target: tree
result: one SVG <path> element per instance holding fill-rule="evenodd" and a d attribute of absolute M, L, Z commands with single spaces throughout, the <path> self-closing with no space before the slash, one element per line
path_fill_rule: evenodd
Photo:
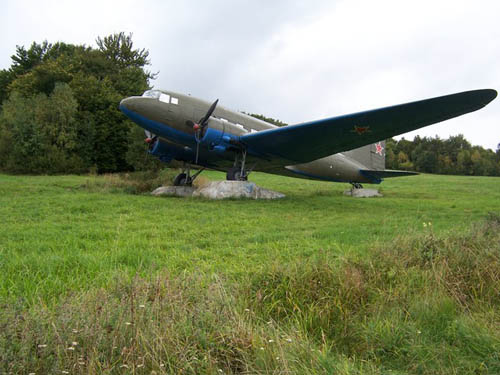
<path fill-rule="evenodd" d="M 42 44 L 32 43 L 31 47 L 27 50 L 22 46 L 16 46 L 16 53 L 11 56 L 12 64 L 8 70 L 0 70 L 0 106 L 8 97 L 9 92 L 8 87 L 13 80 L 20 76 L 32 71 L 33 68 L 42 62 L 47 52 L 52 47 L 46 40 Z"/>
<path fill-rule="evenodd" d="M 131 36 L 119 33 L 97 39 L 98 48 L 58 43 L 52 45 L 45 41 L 41 44 L 33 43 L 28 50 L 18 46 L 10 69 L 0 71 L 0 99 L 3 98 L 5 107 L 0 128 L 0 144 L 12 150 L 11 157 L 2 152 L 0 157 L 11 164 L 0 164 L 3 170 L 37 173 L 59 173 L 65 164 L 70 170 L 96 168 L 100 172 L 113 172 L 133 169 L 137 166 L 129 163 L 137 159 L 127 157 L 129 146 L 136 142 L 137 132 L 130 132 L 134 126 L 118 109 L 119 101 L 124 97 L 139 94 L 149 88 L 149 80 L 155 76 L 143 68 L 149 63 L 148 51 L 144 49 L 134 49 Z M 61 166 L 52 168 L 47 160 L 55 155 L 54 163 Z M 16 140 L 13 146 L 7 146 L 12 139 Z M 28 163 L 26 158 L 28 154 L 33 155 Z"/>
<path fill-rule="evenodd" d="M 8 171 L 24 173 L 47 173 L 80 172 L 84 171 L 84 165 L 77 152 L 77 127 L 75 121 L 75 116 L 77 109 L 77 103 L 72 94 L 70 87 L 66 84 L 58 84 L 50 96 L 41 93 L 31 98 L 27 98 L 18 93 L 14 92 L 4 106 L 1 119 L 2 127 L 2 140 L 8 146 L 8 153 L 1 153 L 0 159 Z"/>

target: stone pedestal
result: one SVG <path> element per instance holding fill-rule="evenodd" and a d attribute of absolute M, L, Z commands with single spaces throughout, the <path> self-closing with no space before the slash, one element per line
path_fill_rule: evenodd
<path fill-rule="evenodd" d="M 154 190 L 151 194 L 155 196 L 171 196 L 188 197 L 192 196 L 196 188 L 191 186 L 163 186 Z"/>
<path fill-rule="evenodd" d="M 344 195 L 350 196 L 358 198 L 380 197 L 384 196 L 376 189 L 372 189 L 360 188 L 361 189 L 352 188 L 352 189 L 344 191 Z"/>
<path fill-rule="evenodd" d="M 190 196 L 197 197 L 197 196 L 212 199 L 240 198 L 261 199 L 277 199 L 285 197 L 284 194 L 259 187 L 254 182 L 240 181 L 213 181 L 199 188 L 194 187 L 174 186 L 161 187 L 152 192 L 152 195 L 159 196 L 163 195 L 170 196 L 175 196 L 186 197 Z"/>

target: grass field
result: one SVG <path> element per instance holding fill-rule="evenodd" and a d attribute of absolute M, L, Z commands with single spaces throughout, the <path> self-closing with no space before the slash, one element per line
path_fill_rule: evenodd
<path fill-rule="evenodd" d="M 112 176 L 0 176 L 0 373 L 139 373 L 308 373 L 371 374 L 500 373 L 500 178 L 421 175 L 384 181 L 380 188 L 384 198 L 354 199 L 342 195 L 345 185 L 252 174 L 251 180 L 264 187 L 285 193 L 287 198 L 276 201 L 229 200 L 211 201 L 202 199 L 158 198 L 143 194 L 130 194 L 137 190 Z M 203 173 L 206 179 L 223 179 L 222 173 Z"/>

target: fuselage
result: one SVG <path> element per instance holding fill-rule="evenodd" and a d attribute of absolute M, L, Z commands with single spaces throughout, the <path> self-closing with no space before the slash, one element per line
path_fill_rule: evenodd
<path fill-rule="evenodd" d="M 227 171 L 234 163 L 238 150 L 233 146 L 237 144 L 241 135 L 276 128 L 274 125 L 239 112 L 233 111 L 218 105 L 209 120 L 207 130 L 197 142 L 196 131 L 192 125 L 205 115 L 210 107 L 211 103 L 188 95 L 162 90 L 150 90 L 139 96 L 123 99 L 120 104 L 120 110 L 137 124 L 157 136 L 149 152 L 164 162 L 178 161 L 216 170 Z M 252 170 L 294 177 L 341 182 L 359 182 L 378 183 L 382 181 L 365 175 L 361 172 L 369 168 L 350 156 L 349 152 L 336 154 L 306 163 L 293 165 L 290 161 L 267 157 L 249 149 L 247 157 L 248 168 Z M 196 161 L 197 146 L 199 154 Z"/>

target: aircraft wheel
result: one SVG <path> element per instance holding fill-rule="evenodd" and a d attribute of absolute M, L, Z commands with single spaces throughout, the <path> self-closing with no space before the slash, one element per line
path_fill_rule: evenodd
<path fill-rule="evenodd" d="M 190 178 L 189 180 L 186 173 L 179 173 L 174 180 L 174 186 L 191 186 L 192 184 L 192 182 Z"/>
<path fill-rule="evenodd" d="M 247 181 L 247 176 L 241 176 L 241 169 L 237 167 L 231 167 L 227 172 L 226 179 L 232 181 Z"/>

